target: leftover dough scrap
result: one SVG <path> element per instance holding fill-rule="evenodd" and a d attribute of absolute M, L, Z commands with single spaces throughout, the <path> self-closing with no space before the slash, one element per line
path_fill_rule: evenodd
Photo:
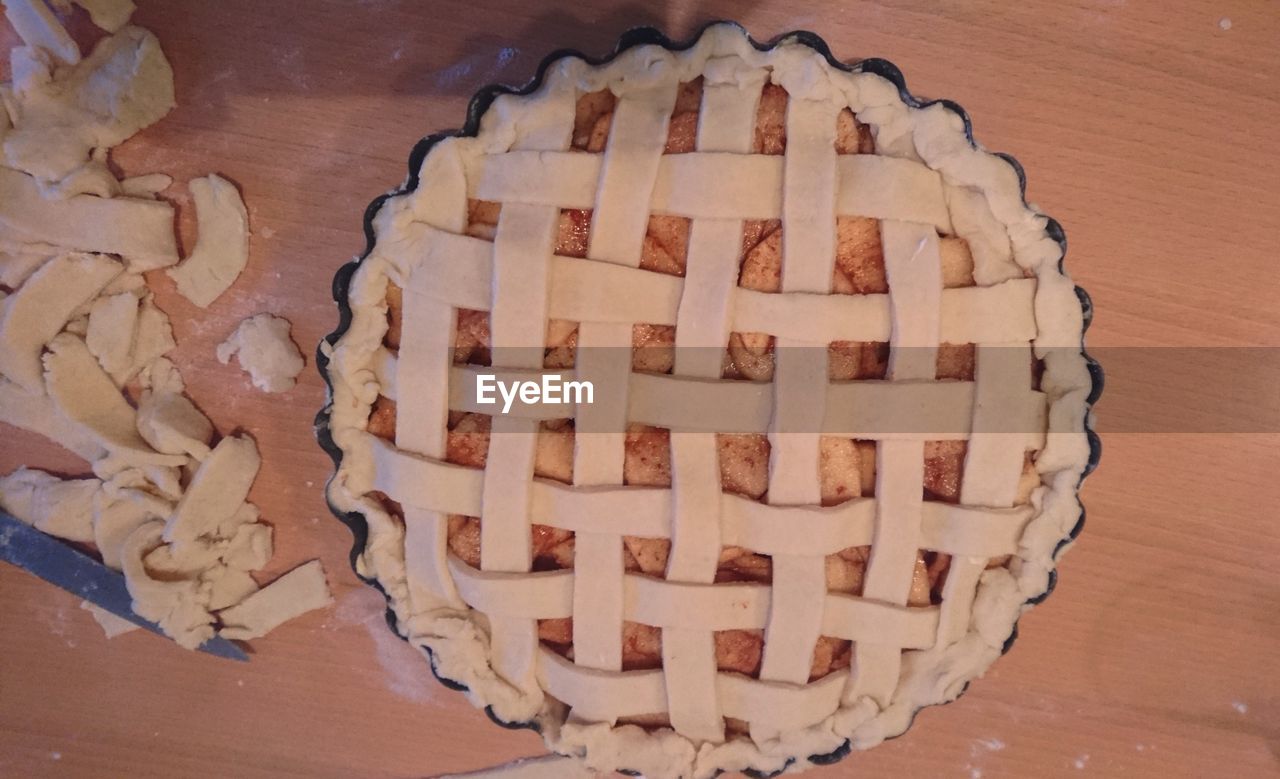
<path fill-rule="evenodd" d="M 334 601 L 327 586 L 323 569 L 318 560 L 313 560 L 292 570 L 236 605 L 218 612 L 223 625 L 219 635 L 231 639 L 250 639 L 262 636 L 285 622 L 310 611 L 328 606 Z"/>
<path fill-rule="evenodd" d="M 92 300 L 122 269 L 121 264 L 104 255 L 71 253 L 61 255 L 45 263 L 13 294 L 7 297 L 0 306 L 0 373 L 30 392 L 42 392 L 42 375 L 41 356 L 44 346 L 62 330 L 77 309 Z"/>
<path fill-rule="evenodd" d="M 146 296 L 147 291 L 145 279 L 141 273 L 127 269 L 100 291 L 100 297 L 112 296 L 125 292 L 134 293 L 135 298 L 141 299 Z M 92 305 L 86 313 L 90 313 Z"/>
<path fill-rule="evenodd" d="M 253 520 L 237 527 L 232 537 L 228 540 L 221 556 L 224 563 L 233 568 L 244 571 L 257 570 L 266 566 L 272 556 L 273 548 L 273 532 L 271 526 L 257 521 L 255 516 Z"/>
<path fill-rule="evenodd" d="M 100 28 L 109 32 L 116 32 L 126 25 L 136 9 L 133 0 L 74 0 L 75 4 L 80 6 L 88 12 L 93 23 Z"/>
<path fill-rule="evenodd" d="M 171 392 L 145 390 L 139 400 L 137 419 L 138 433 L 157 451 L 169 454 L 186 454 L 197 460 L 203 460 L 210 452 L 209 444 L 214 434 L 212 423 L 185 395 Z"/>
<path fill-rule="evenodd" d="M 173 73 L 154 35 L 140 28 L 127 27 L 99 42 L 89 56 L 71 68 L 55 68 L 51 62 L 38 61 L 14 74 L 14 103 L 13 126 L 3 143 L 7 165 L 49 182 L 62 180 L 89 160 L 92 149 L 113 147 L 166 115 L 174 106 Z"/>
<path fill-rule="evenodd" d="M 202 573 L 201 580 L 208 593 L 208 607 L 211 612 L 227 608 L 241 602 L 259 590 L 257 583 L 248 572 L 228 565 L 216 565 Z"/>
<path fill-rule="evenodd" d="M 301 353 L 289 336 L 290 324 L 286 319 L 263 313 L 244 320 L 226 341 L 217 347 L 217 359 L 224 364 L 228 364 L 232 356 L 237 356 L 240 366 L 250 374 L 254 386 L 265 392 L 286 392 L 294 386 L 296 377 L 306 364 Z"/>
<path fill-rule="evenodd" d="M 154 304 L 153 294 L 148 293 L 139 307 L 138 321 L 130 367 L 125 376 L 126 381 L 155 360 L 175 348 L 176 344 L 167 315 Z"/>
<path fill-rule="evenodd" d="M 5 15 L 22 40 L 29 46 L 40 48 L 49 52 L 68 64 L 78 63 L 82 58 L 79 48 L 59 22 L 49 7 L 41 0 L 3 0 Z"/>
<path fill-rule="evenodd" d="M 58 248 L 47 244 L 37 243 L 26 244 L 20 243 L 11 243 L 0 239 L 0 285 L 15 289 L 24 283 L 41 265 L 60 252 Z"/>
<path fill-rule="evenodd" d="M 140 488 L 116 488 L 108 481 L 96 498 L 93 519 L 93 541 L 99 552 L 105 565 L 118 571 L 122 566 L 123 545 L 131 533 L 139 527 L 152 521 L 165 519 L 173 509 L 173 501 Z"/>
<path fill-rule="evenodd" d="M 42 242 L 77 250 L 121 255 L 131 270 L 144 271 L 176 264 L 178 259 L 172 207 L 162 201 L 121 197 L 103 198 L 90 195 L 78 195 L 61 200 L 46 200 L 32 176 L 0 166 L 0 226 L 11 238 L 25 243 Z"/>
<path fill-rule="evenodd" d="M 263 594 L 249 572 L 266 566 L 273 552 L 272 530 L 245 499 L 261 462 L 255 444 L 245 437 L 225 437 L 212 449 L 213 425 L 184 394 L 184 382 L 165 354 L 176 345 L 168 318 L 156 305 L 141 273 L 178 263 L 172 208 L 155 197 L 173 181 L 161 172 L 118 181 L 107 164 L 109 148 L 165 115 L 174 106 L 172 71 L 152 33 L 125 25 L 134 9 L 132 0 L 76 0 L 109 35 L 85 58 L 43 1 L 0 0 L 28 45 L 11 51 L 12 85 L 0 85 L 0 324 L 0 421 L 44 435 L 88 460 L 97 478 L 65 479 L 24 467 L 0 479 L 0 506 L 46 533 L 96 546 L 106 566 L 123 570 L 135 612 L 190 649 L 211 638 L 220 623 L 213 613 L 224 610 L 235 618 L 229 629 L 238 637 L 257 636 L 295 614 L 330 602 L 318 562 L 289 573 Z M 215 175 L 192 182 L 200 236 L 190 258 L 173 273 L 181 293 L 205 307 L 233 282 L 248 260 L 248 212 L 233 185 Z M 234 347 L 246 366 L 264 358 L 283 363 L 285 376 L 268 367 L 270 385 L 291 384 L 303 360 L 288 339 L 288 323 L 281 319 L 284 350 L 271 340 L 277 326 L 245 329 Z M 133 624 L 87 602 L 83 604 L 111 636 L 135 628 Z M 142 389 L 136 411 L 119 388 L 136 376 Z M 53 0 L 58 11 L 69 11 L 69 0 Z"/>
<path fill-rule="evenodd" d="M 42 196 L 51 200 L 65 199 L 80 194 L 87 194 L 105 198 L 116 197 L 121 191 L 120 183 L 110 171 L 102 160 L 90 160 L 57 182 L 47 182 L 40 179 L 36 180 Z"/>
<path fill-rule="evenodd" d="M 185 391 L 185 384 L 175 365 L 169 359 L 161 357 L 152 361 L 143 368 L 138 376 L 142 388 L 158 392 L 181 393 Z"/>
<path fill-rule="evenodd" d="M 240 523 L 238 513 L 256 476 L 261 460 L 253 440 L 247 437 L 227 436 L 221 440 L 200 465 L 165 527 L 164 540 L 180 547 L 194 544 L 203 537 L 225 537 Z"/>
<path fill-rule="evenodd" d="M 62 480 L 43 471 L 23 467 L 0 479 L 0 506 L 20 520 L 47 534 L 77 542 L 93 542 L 92 522 L 94 498 L 101 486 L 99 479 L 78 479 Z"/>
<path fill-rule="evenodd" d="M 49 439 L 90 462 L 98 460 L 106 454 L 106 450 L 97 437 L 89 433 L 82 427 L 58 413 L 49 397 L 45 394 L 28 392 L 12 382 L 0 378 L 0 422 L 36 433 Z"/>
<path fill-rule="evenodd" d="M 233 283 L 247 264 L 249 231 L 247 210 L 236 187 L 215 173 L 203 178 L 192 179 L 189 186 L 195 205 L 197 224 L 197 242 L 189 257 L 178 266 L 166 272 L 176 282 L 179 293 L 201 308 L 207 307 Z"/>
<path fill-rule="evenodd" d="M 141 628 L 132 622 L 97 606 L 89 601 L 81 601 L 80 608 L 88 612 L 104 631 L 108 639 L 139 629 Z"/>
<path fill-rule="evenodd" d="M 85 337 L 87 347 L 118 386 L 123 384 L 125 375 L 131 366 L 131 355 L 138 317 L 139 303 L 137 296 L 130 292 L 123 292 L 101 297 L 94 301 L 90 310 L 87 331 Z"/>
<path fill-rule="evenodd" d="M 138 433 L 136 427 L 136 413 L 90 352 L 82 339 L 64 332 L 52 339 L 48 345 L 49 350 L 44 359 L 46 388 L 55 408 L 66 418 L 78 424 L 112 454 L 122 461 L 137 465 L 182 465 L 186 457 L 161 454 L 154 451 Z"/>
<path fill-rule="evenodd" d="M 200 582 L 190 579 L 164 580 L 153 578 L 146 568 L 144 558 L 161 544 L 165 524 L 156 520 L 134 530 L 125 542 L 122 557 L 122 564 L 134 611 L 139 616 L 156 623 L 181 646 L 194 649 L 214 635 L 214 616 L 206 609 L 207 598 L 201 592 Z"/>
<path fill-rule="evenodd" d="M 172 184 L 173 180 L 171 176 L 161 173 L 154 173 L 125 178 L 119 182 L 121 193 L 131 197 L 153 199 L 162 191 L 166 189 Z"/>

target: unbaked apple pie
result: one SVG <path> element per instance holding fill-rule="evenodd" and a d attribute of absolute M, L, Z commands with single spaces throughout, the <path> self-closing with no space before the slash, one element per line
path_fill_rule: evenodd
<path fill-rule="evenodd" d="M 401 634 L 430 653 L 436 674 L 463 687 L 499 721 L 538 725 L 552 748 L 600 769 L 635 769 L 650 777 L 709 777 L 718 770 L 773 772 L 831 759 L 904 731 L 918 708 L 954 698 L 999 655 L 1024 604 L 1048 590 L 1057 553 L 1082 516 L 1076 493 L 1092 451 L 1085 423 L 1092 383 L 1081 345 L 1083 304 L 1060 267 L 1058 229 L 1024 203 L 1016 167 L 973 144 L 955 107 L 912 100 L 882 64 L 847 67 L 830 60 L 816 40 L 796 35 L 760 49 L 735 25 L 714 25 L 682 50 L 639 34 L 599 66 L 571 56 L 551 60 L 525 93 L 483 93 L 469 134 L 427 139 L 417 174 L 375 210 L 371 251 L 339 277 L 339 302 L 351 317 L 325 348 L 333 394 L 324 433 L 341 457 L 329 500 L 366 523 L 358 570 L 386 590 Z M 518 404 L 503 414 L 471 391 L 482 374 L 513 380 L 565 375 L 594 383 L 592 403 Z"/>

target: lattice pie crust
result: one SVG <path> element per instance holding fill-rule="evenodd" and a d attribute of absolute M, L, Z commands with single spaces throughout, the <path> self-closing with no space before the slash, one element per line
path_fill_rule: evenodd
<path fill-rule="evenodd" d="M 952 699 L 997 657 L 1025 603 L 1046 590 L 1058 547 L 1081 515 L 1075 491 L 1090 457 L 1084 423 L 1091 380 L 1081 351 L 1082 309 L 1042 217 L 1025 205 L 1015 168 L 969 142 L 962 117 L 940 104 L 910 106 L 885 77 L 835 68 L 817 50 L 794 38 L 761 52 L 734 25 L 712 26 L 686 51 L 639 45 L 596 67 L 574 57 L 555 60 L 532 95 L 500 95 L 482 116 L 476 137 L 448 137 L 431 144 L 415 186 L 386 200 L 374 220 L 376 243 L 349 279 L 350 326 L 327 351 L 333 392 L 329 431 L 343 456 L 328 493 L 335 508 L 363 515 L 370 531 L 358 568 L 387 592 L 401 632 L 431 654 L 435 670 L 504 722 L 536 722 L 550 746 L 600 769 L 636 769 L 648 776 L 708 776 L 721 769 L 783 770 L 850 746 L 864 749 L 905 730 L 919 707 Z M 463 391 L 479 367 L 507 378 L 569 373 L 620 390 L 556 413 L 530 407 L 491 417 Z"/>

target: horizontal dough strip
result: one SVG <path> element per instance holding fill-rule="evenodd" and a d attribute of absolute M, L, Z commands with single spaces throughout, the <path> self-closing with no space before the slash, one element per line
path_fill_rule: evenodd
<path fill-rule="evenodd" d="M 653 213 L 705 219 L 762 220 L 783 218 L 784 156 L 717 152 L 694 152 L 661 156 L 650 204 Z M 514 151 L 475 157 L 467 174 L 469 197 L 505 203 L 527 203 L 571 209 L 595 208 L 603 155 L 578 152 Z M 945 233 L 953 232 L 940 175 L 921 163 L 891 156 L 839 155 L 836 160 L 836 214 L 927 223 Z"/>
<path fill-rule="evenodd" d="M 768 620 L 772 586 L 755 583 L 729 583 L 707 584 L 670 581 L 637 574 L 624 575 L 624 615 L 627 620 L 663 628 L 681 628 L 716 631 L 764 629 Z M 570 569 L 528 574 L 484 571 L 472 567 L 451 554 L 447 564 L 462 598 L 473 608 L 490 615 L 530 619 L 557 619 L 573 617 L 574 570 Z M 821 633 L 840 638 L 911 649 L 927 649 L 934 643 L 938 619 L 938 606 L 908 607 L 836 593 L 826 594 Z"/>
<path fill-rule="evenodd" d="M 796 430 L 868 440 L 964 440 L 972 436 L 974 383 L 966 381 L 907 381 L 853 380 L 828 383 L 821 430 Z M 762 434 L 769 432 L 774 402 L 773 384 L 765 382 L 708 379 L 632 372 L 627 381 L 628 421 L 681 431 Z M 513 369 L 465 365 L 450 368 L 449 409 L 482 414 L 502 413 L 505 403 L 489 381 L 487 395 L 495 403 L 481 403 L 478 399 L 479 376 L 490 376 L 510 388 L 514 382 L 530 382 L 542 386 L 543 377 L 554 377 L 565 396 L 564 385 L 578 380 L 574 369 Z M 1025 436 L 1025 449 L 1040 449 L 1045 440 L 1046 398 L 1042 391 L 1022 390 L 1022 409 L 1010 407 L 994 424 L 1000 428 L 978 432 Z M 576 404 L 571 396 L 563 403 L 526 403 L 515 397 L 506 413 L 512 417 L 550 420 L 576 417 Z M 395 398 L 395 359 L 386 354 L 374 363 L 384 396 Z M 593 393 L 617 392 L 619 388 L 593 387 Z"/>
<path fill-rule="evenodd" d="M 680 277 L 605 262 L 554 255 L 549 260 L 548 317 L 579 322 L 675 325 L 685 280 Z M 826 344 L 836 341 L 886 342 L 890 336 L 889 294 L 825 295 L 802 293 L 767 293 L 735 287 L 727 304 L 733 331 L 768 333 L 806 344 Z M 487 311 L 491 306 L 493 243 L 424 226 L 419 240 L 386 246 L 378 251 L 405 275 L 410 291 L 460 308 Z M 1037 333 L 1033 310 L 1036 280 L 1021 277 L 986 287 L 950 288 L 941 292 L 940 337 L 941 343 L 1007 343 L 1032 340 Z"/>
<path fill-rule="evenodd" d="M 612 721 L 617 718 L 666 713 L 668 709 L 663 670 L 616 672 L 599 671 L 576 665 L 544 647 L 540 647 L 539 677 L 541 683 L 553 697 L 570 705 L 577 715 L 593 721 Z M 754 726 L 783 731 L 805 727 L 821 721 L 836 710 L 840 702 L 840 694 L 848 678 L 848 671 L 840 671 L 806 685 L 795 685 L 757 680 L 740 674 L 716 673 L 717 693 L 723 716 L 751 721 Z"/>
<path fill-rule="evenodd" d="M 855 498 L 833 507 L 769 505 L 730 493 L 722 493 L 720 512 L 723 545 L 743 547 L 759 554 L 821 556 L 852 547 L 872 544 L 876 499 Z M 672 490 L 658 487 L 618 486 L 577 487 L 539 478 L 532 481 L 530 500 L 530 522 L 567 530 L 655 538 L 669 538 L 673 503 Z M 443 462 L 401 451 L 382 439 L 365 434 L 374 470 L 366 483 L 348 485 L 364 493 L 378 489 L 404 505 L 450 514 L 481 517 L 484 471 Z M 994 557 L 1017 553 L 1019 538 L 1032 513 L 1032 507 L 990 508 L 925 501 L 922 510 L 922 548 L 956 555 Z"/>

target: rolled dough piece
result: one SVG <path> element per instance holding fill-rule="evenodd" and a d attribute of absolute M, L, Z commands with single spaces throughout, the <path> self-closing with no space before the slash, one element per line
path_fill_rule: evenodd
<path fill-rule="evenodd" d="M 207 597 L 198 580 L 182 579 L 167 581 L 152 578 L 144 565 L 144 558 L 161 543 L 165 523 L 157 521 L 148 523 L 136 529 L 125 542 L 122 555 L 122 566 L 135 614 L 158 624 L 164 632 L 182 646 L 194 649 L 213 636 L 213 617 L 206 607 Z"/>
<path fill-rule="evenodd" d="M 64 328 L 64 331 L 78 336 L 82 338 L 86 337 L 88 331 L 89 321 L 88 313 L 79 314 L 68 322 Z"/>
<path fill-rule="evenodd" d="M 273 554 L 272 530 L 271 526 L 261 522 L 254 522 L 239 526 L 223 551 L 222 559 L 228 566 L 243 571 L 257 570 L 266 566 Z"/>
<path fill-rule="evenodd" d="M 90 160 L 80 167 L 75 169 L 58 182 L 47 182 L 41 179 L 36 179 L 41 195 L 48 200 L 64 199 L 81 194 L 87 194 L 105 198 L 114 197 L 122 192 L 120 183 L 102 161 Z"/>
<path fill-rule="evenodd" d="M 202 583 L 208 589 L 208 607 L 211 612 L 227 608 L 243 601 L 259 589 L 255 580 L 245 571 L 225 565 L 217 565 L 203 572 L 201 576 Z"/>
<path fill-rule="evenodd" d="M 103 255 L 72 253 L 56 257 L 39 268 L 18 291 L 6 298 L 0 306 L 0 372 L 29 392 L 42 392 L 41 354 L 45 345 L 61 331 L 77 308 L 85 304 L 122 271 L 120 263 Z"/>
<path fill-rule="evenodd" d="M 149 570 L 172 574 L 180 574 L 189 577 L 203 574 L 214 567 L 225 564 L 238 569 L 249 570 L 243 563 L 256 563 L 255 568 L 263 567 L 269 559 L 271 547 L 271 527 L 258 521 L 258 510 L 251 504 L 245 503 L 213 533 L 201 536 L 188 543 L 162 545 L 149 554 L 145 561 Z M 265 550 L 266 557 L 261 556 Z"/>
<path fill-rule="evenodd" d="M 236 605 L 219 612 L 218 616 L 223 625 L 218 634 L 228 639 L 252 639 L 264 635 L 285 622 L 310 611 L 330 605 L 333 601 L 319 560 L 313 560 L 294 569 Z"/>
<path fill-rule="evenodd" d="M 288 320 L 264 313 L 245 319 L 226 341 L 217 347 L 217 359 L 224 364 L 228 364 L 232 356 L 237 356 L 240 367 L 249 373 L 254 386 L 265 392 L 286 392 L 294 386 L 296 377 L 306 364 L 300 352 L 289 336 L 290 326 Z"/>
<path fill-rule="evenodd" d="M 203 537 L 228 537 L 245 517 L 240 512 L 261 463 L 257 447 L 251 438 L 240 436 L 227 436 L 221 440 L 200 465 L 165 527 L 164 540 L 173 544 L 180 550 L 185 546 L 193 544 Z"/>
<path fill-rule="evenodd" d="M 154 304 L 154 297 L 149 294 L 143 299 L 139 309 L 137 328 L 131 360 L 131 365 L 125 376 L 126 381 L 171 350 L 176 346 L 168 316 Z"/>
<path fill-rule="evenodd" d="M 93 518 L 93 540 L 106 566 L 120 570 L 124 543 L 132 532 L 141 526 L 155 520 L 162 520 L 170 514 L 173 508 L 173 502 L 144 490 L 134 488 L 114 489 L 108 484 L 96 497 Z"/>
<path fill-rule="evenodd" d="M 139 626 L 130 621 L 99 607 L 88 601 L 82 601 L 80 607 L 91 615 L 104 631 L 108 639 L 139 629 Z"/>
<path fill-rule="evenodd" d="M 125 272 L 119 275 L 100 292 L 100 296 L 111 296 L 126 292 L 133 293 L 135 298 L 140 299 L 146 296 L 147 291 L 145 279 L 140 273 L 134 272 L 126 268 Z M 93 309 L 91 303 L 89 311 Z"/>
<path fill-rule="evenodd" d="M 0 479 L 0 507 L 27 524 L 34 526 L 38 491 L 57 481 L 57 477 L 43 471 L 27 468 L 23 466 Z"/>
<path fill-rule="evenodd" d="M 88 326 L 85 338 L 86 344 L 101 366 L 111 377 L 117 386 L 123 385 L 127 374 L 132 365 L 131 356 L 133 349 L 138 317 L 139 300 L 132 292 L 122 292 L 118 294 L 101 297 L 94 301 L 90 310 Z"/>
<path fill-rule="evenodd" d="M 152 173 L 126 178 L 120 181 L 120 191 L 129 197 L 154 199 L 160 192 L 166 189 L 172 184 L 173 180 L 171 176 L 161 173 Z"/>
<path fill-rule="evenodd" d="M 132 0 L 74 0 L 75 3 L 86 10 L 95 25 L 109 32 L 116 32 L 126 25 L 137 7 Z"/>
<path fill-rule="evenodd" d="M 134 488 L 143 490 L 165 498 L 171 502 L 176 502 L 183 492 L 182 481 L 187 474 L 183 473 L 193 462 L 184 456 L 182 466 L 141 465 L 132 464 L 122 461 L 117 455 L 109 454 L 91 464 L 94 475 L 118 489 Z"/>
<path fill-rule="evenodd" d="M 49 397 L 43 393 L 30 393 L 11 382 L 0 378 L 0 422 L 42 435 L 90 462 L 99 461 L 106 453 L 106 449 L 96 437 L 58 413 Z"/>
<path fill-rule="evenodd" d="M 177 267 L 167 271 L 182 295 L 201 308 L 207 307 L 232 284 L 247 264 L 249 231 L 247 210 L 235 186 L 215 173 L 206 177 L 194 179 L 188 184 L 195 204 L 198 231 L 196 244 L 189 257 Z"/>
<path fill-rule="evenodd" d="M 56 56 L 65 63 L 72 64 L 80 62 L 81 56 L 79 48 L 43 0 L 3 0 L 5 15 L 23 41 L 29 46 L 41 48 Z"/>
<path fill-rule="evenodd" d="M 50 535 L 77 542 L 89 543 L 94 540 L 92 523 L 94 499 L 101 486 L 99 479 L 61 479 L 48 473 L 23 467 L 0 479 L 0 506 L 19 519 Z"/>
<path fill-rule="evenodd" d="M 125 258 L 131 270 L 144 271 L 172 265 L 178 261 L 172 206 L 164 202 L 122 197 L 106 199 L 89 195 L 78 195 L 62 200 L 47 200 L 42 197 L 34 178 L 22 172 L 0 167 L 0 227 L 11 239 L 26 243 L 43 242 L 83 251 L 117 254 Z"/>
<path fill-rule="evenodd" d="M 175 365 L 169 359 L 161 357 L 154 360 L 142 370 L 139 377 L 142 387 L 157 392 L 180 393 L 185 392 L 185 384 Z"/>
<path fill-rule="evenodd" d="M 213 437 L 214 429 L 207 417 L 184 395 L 168 392 L 144 391 L 138 403 L 137 424 L 139 434 L 157 451 L 172 454 L 186 454 L 197 460 L 203 460 L 210 452 L 209 443 Z"/>
<path fill-rule="evenodd" d="M 145 556 L 144 561 L 147 570 L 166 578 L 200 578 L 206 570 L 219 564 L 221 545 L 215 541 L 200 539 L 193 543 L 183 546 L 180 551 L 173 545 L 163 544 L 157 547 Z"/>
<path fill-rule="evenodd" d="M 61 252 L 58 248 L 48 244 L 38 243 L 29 244 L 0 242 L 0 285 L 15 289 L 21 285 L 44 263 Z"/>
<path fill-rule="evenodd" d="M 157 453 L 138 434 L 136 427 L 136 414 L 90 352 L 82 339 L 64 332 L 49 342 L 49 352 L 44 358 L 46 388 L 55 408 L 66 418 L 79 425 L 120 461 L 136 465 L 176 466 L 185 463 L 186 457 Z"/>
<path fill-rule="evenodd" d="M 15 110 L 12 117 L 13 126 L 3 143 L 7 165 L 49 182 L 62 181 L 90 158 L 91 150 L 115 146 L 161 118 L 174 107 L 173 73 L 154 35 L 138 27 L 128 27 L 98 43 L 90 55 L 74 67 L 56 70 L 37 60 L 25 64 L 21 72 L 14 72 Z"/>

